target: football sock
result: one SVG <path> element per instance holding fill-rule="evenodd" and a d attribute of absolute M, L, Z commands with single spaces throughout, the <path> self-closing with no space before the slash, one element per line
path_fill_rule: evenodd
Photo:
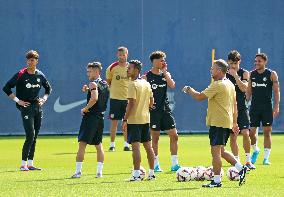
<path fill-rule="evenodd" d="M 133 170 L 133 176 L 135 177 L 139 177 L 140 175 L 140 170 Z"/>
<path fill-rule="evenodd" d="M 23 160 L 22 161 L 21 166 L 26 166 L 27 165 L 27 161 Z"/>
<path fill-rule="evenodd" d="M 264 148 L 264 159 L 269 159 L 270 154 L 271 150 L 272 149 L 266 148 Z"/>
<path fill-rule="evenodd" d="M 33 160 L 28 160 L 28 166 L 33 166 Z"/>
<path fill-rule="evenodd" d="M 249 153 L 245 153 L 246 157 L 246 162 L 249 162 L 250 164 L 251 160 L 251 154 Z"/>
<path fill-rule="evenodd" d="M 153 176 L 154 174 L 154 169 L 149 169 L 149 176 Z"/>
<path fill-rule="evenodd" d="M 76 162 L 76 173 L 78 173 L 82 171 L 82 166 L 83 162 Z"/>
<path fill-rule="evenodd" d="M 213 179 L 215 183 L 220 183 L 221 181 L 221 175 L 214 175 L 214 179 Z"/>
<path fill-rule="evenodd" d="M 178 156 L 176 155 L 171 155 L 172 166 L 174 166 L 178 164 Z"/>
<path fill-rule="evenodd" d="M 115 142 L 110 142 L 110 147 L 115 147 Z"/>
<path fill-rule="evenodd" d="M 125 141 L 124 143 L 124 147 L 129 147 L 129 143 Z"/>
<path fill-rule="evenodd" d="M 238 156 L 234 156 L 234 158 L 238 161 L 240 161 L 240 157 Z"/>
<path fill-rule="evenodd" d="M 156 157 L 155 155 L 154 162 L 154 166 L 156 166 L 161 165 L 159 163 L 159 159 L 158 154 Z"/>
<path fill-rule="evenodd" d="M 237 163 L 235 165 L 236 169 L 240 172 L 242 170 L 243 166 L 238 160 Z"/>
<path fill-rule="evenodd" d="M 258 146 L 256 145 L 258 144 L 253 144 L 255 145 L 251 145 L 254 151 L 259 151 L 260 150 Z"/>
<path fill-rule="evenodd" d="M 102 175 L 103 166 L 103 162 L 97 162 L 97 173 L 101 173 Z"/>

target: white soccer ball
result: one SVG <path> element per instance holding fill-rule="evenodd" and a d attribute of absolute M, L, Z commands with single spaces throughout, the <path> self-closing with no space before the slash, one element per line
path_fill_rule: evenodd
<path fill-rule="evenodd" d="M 190 168 L 186 167 L 182 167 L 178 169 L 176 173 L 176 175 L 177 181 L 182 182 L 189 181 L 190 179 L 190 172 L 191 172 Z"/>
<path fill-rule="evenodd" d="M 190 175 L 189 179 L 190 181 L 194 181 L 195 180 L 197 176 L 197 172 L 196 168 L 190 167 L 189 166 Z"/>
<path fill-rule="evenodd" d="M 230 167 L 227 172 L 227 176 L 229 180 L 234 181 L 238 181 L 240 178 L 238 170 L 234 167 Z"/>
<path fill-rule="evenodd" d="M 205 180 L 209 181 L 213 180 L 214 176 L 213 166 L 211 166 L 207 168 L 204 174 Z"/>
<path fill-rule="evenodd" d="M 205 174 L 206 168 L 202 166 L 198 166 L 197 165 L 196 170 L 197 175 L 195 179 L 197 181 L 204 181 L 205 179 Z"/>
<path fill-rule="evenodd" d="M 204 174 L 205 180 L 208 180 L 209 181 L 213 180 L 214 176 L 213 166 L 211 166 L 207 168 Z M 221 174 L 220 172 L 221 177 L 224 176 L 224 171 L 221 167 Z"/>

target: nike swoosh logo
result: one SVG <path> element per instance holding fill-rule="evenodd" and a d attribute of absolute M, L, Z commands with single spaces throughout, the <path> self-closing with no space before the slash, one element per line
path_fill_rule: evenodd
<path fill-rule="evenodd" d="M 69 104 L 64 105 L 60 104 L 59 99 L 60 101 L 60 97 L 58 97 L 54 104 L 54 111 L 58 113 L 62 113 L 70 110 L 85 103 L 86 103 L 86 99 L 79 101 L 74 102 Z"/>

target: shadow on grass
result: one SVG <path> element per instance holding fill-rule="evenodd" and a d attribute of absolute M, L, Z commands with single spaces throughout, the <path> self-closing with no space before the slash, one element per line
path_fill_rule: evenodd
<path fill-rule="evenodd" d="M 55 153 L 52 155 L 74 155 L 78 153 L 76 152 L 70 152 L 66 153 Z M 97 153 L 95 152 L 85 152 L 88 153 Z"/>
<path fill-rule="evenodd" d="M 70 179 L 71 181 L 71 178 L 60 178 L 58 179 L 40 179 L 32 180 L 28 180 L 28 182 L 42 182 L 53 181 L 68 180 Z M 14 181 L 17 182 L 25 182 L 26 184 L 27 180 L 22 180 L 20 181 Z"/>
<path fill-rule="evenodd" d="M 145 193 L 160 192 L 168 192 L 172 191 L 187 190 L 194 190 L 201 189 L 201 187 L 189 187 L 185 188 L 179 188 L 173 189 L 175 188 L 171 189 L 165 189 L 155 190 L 151 190 L 147 191 L 149 190 L 145 191 L 137 191 L 135 192 L 141 193 Z"/>
<path fill-rule="evenodd" d="M 177 172 L 173 171 L 164 171 L 163 174 L 175 174 Z"/>
<path fill-rule="evenodd" d="M 122 172 L 120 173 L 112 173 L 102 174 L 105 175 L 131 175 L 131 173 Z"/>
<path fill-rule="evenodd" d="M 94 185 L 96 183 L 68 183 L 70 184 L 65 184 L 68 185 L 74 186 L 77 185 Z"/>
<path fill-rule="evenodd" d="M 0 171 L 0 173 L 6 173 L 19 172 L 19 170 L 10 170 L 6 171 Z"/>

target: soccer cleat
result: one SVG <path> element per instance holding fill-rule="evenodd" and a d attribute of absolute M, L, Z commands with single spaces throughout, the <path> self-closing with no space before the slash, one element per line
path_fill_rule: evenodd
<path fill-rule="evenodd" d="M 257 168 L 250 162 L 248 162 L 245 164 L 249 170 L 255 170 Z"/>
<path fill-rule="evenodd" d="M 240 178 L 239 181 L 239 186 L 240 186 L 245 183 L 245 180 L 247 179 L 245 179 L 247 171 L 248 171 L 248 168 L 245 164 L 242 169 L 239 173 Z"/>
<path fill-rule="evenodd" d="M 96 174 L 96 178 L 101 178 L 102 177 L 102 173 L 101 172 L 97 172 Z"/>
<path fill-rule="evenodd" d="M 123 150 L 126 151 L 131 151 L 130 147 L 126 146 L 125 146 Z"/>
<path fill-rule="evenodd" d="M 138 177 L 132 176 L 129 180 L 130 182 L 141 181 L 142 181 L 142 179 L 139 175 Z"/>
<path fill-rule="evenodd" d="M 33 166 L 27 166 L 29 170 L 40 170 L 38 171 L 43 170 L 41 168 Z"/>
<path fill-rule="evenodd" d="M 263 161 L 263 165 L 270 165 L 271 164 L 268 159 L 264 159 Z"/>
<path fill-rule="evenodd" d="M 175 172 L 180 168 L 182 167 L 178 164 L 177 164 L 173 166 L 172 165 L 171 170 L 173 172 Z"/>
<path fill-rule="evenodd" d="M 82 174 L 82 172 L 79 172 L 75 173 L 75 174 L 70 177 L 72 178 L 81 178 Z"/>
<path fill-rule="evenodd" d="M 163 172 L 163 171 L 160 167 L 160 165 L 156 165 L 154 168 L 154 172 Z"/>
<path fill-rule="evenodd" d="M 152 181 L 157 179 L 156 178 L 155 175 L 150 176 L 150 174 L 147 179 L 148 181 Z"/>
<path fill-rule="evenodd" d="M 221 181 L 220 183 L 216 183 L 213 181 L 212 180 L 209 184 L 205 184 L 201 186 L 207 188 L 221 187 L 222 185 Z"/>
<path fill-rule="evenodd" d="M 254 164 L 255 164 L 260 152 L 259 149 L 258 151 L 254 151 L 251 158 L 251 163 Z"/>
<path fill-rule="evenodd" d="M 115 151 L 115 147 L 110 147 L 109 150 L 109 152 L 114 152 Z"/>
<path fill-rule="evenodd" d="M 27 165 L 22 166 L 20 167 L 20 171 L 29 171 L 29 167 L 28 169 Z"/>

